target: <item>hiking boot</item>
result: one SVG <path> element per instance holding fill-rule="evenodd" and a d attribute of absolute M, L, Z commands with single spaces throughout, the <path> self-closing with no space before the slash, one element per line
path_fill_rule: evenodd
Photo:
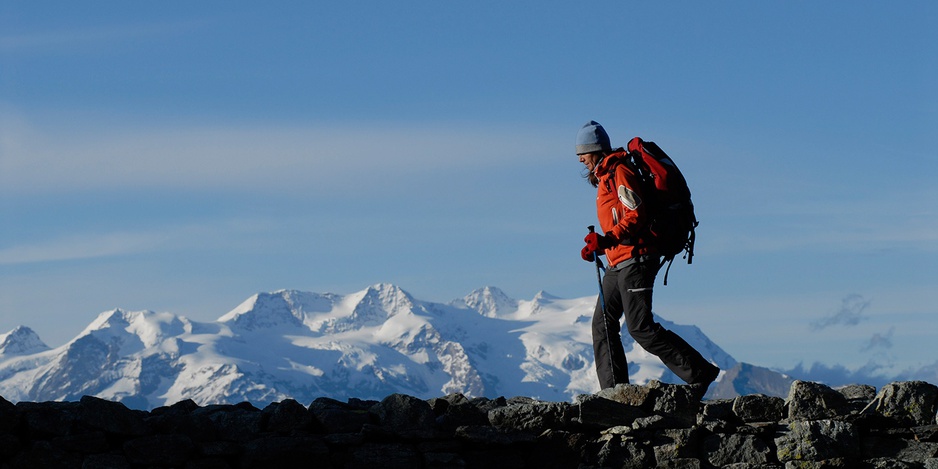
<path fill-rule="evenodd" d="M 708 390 L 709 386 L 715 381 L 719 374 L 720 370 L 717 366 L 708 363 L 708 368 L 700 373 L 694 383 L 690 385 L 698 399 L 702 400 Z"/>

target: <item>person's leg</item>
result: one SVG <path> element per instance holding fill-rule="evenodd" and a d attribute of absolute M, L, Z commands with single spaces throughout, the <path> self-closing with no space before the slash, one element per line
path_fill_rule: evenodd
<path fill-rule="evenodd" d="M 710 382 L 715 378 L 715 366 L 711 364 L 696 350 L 678 335 L 664 328 L 654 320 L 652 309 L 653 289 L 658 268 L 653 262 L 637 263 L 623 269 L 619 281 L 619 289 L 622 293 L 626 326 L 628 331 L 638 344 L 651 354 L 658 356 L 671 371 L 685 382 L 692 384 L 705 381 Z"/>
<path fill-rule="evenodd" d="M 620 332 L 620 322 L 622 315 L 622 297 L 617 288 L 619 272 L 609 270 L 605 275 L 602 282 L 603 298 L 605 302 L 605 310 L 601 302 L 598 298 L 592 321 L 592 333 L 595 363 L 601 389 L 612 387 L 618 384 L 629 384 L 627 361 L 621 339 Z"/>

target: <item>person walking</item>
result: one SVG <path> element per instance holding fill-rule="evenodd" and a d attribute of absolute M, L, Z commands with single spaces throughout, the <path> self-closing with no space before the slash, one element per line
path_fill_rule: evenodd
<path fill-rule="evenodd" d="M 596 369 L 602 389 L 629 383 L 628 365 L 620 334 L 620 321 L 624 318 L 626 330 L 635 341 L 648 352 L 656 356 L 677 376 L 688 384 L 699 385 L 702 395 L 719 374 L 719 368 L 709 362 L 681 337 L 657 323 L 652 312 L 653 287 L 661 265 L 661 257 L 648 239 L 647 228 L 650 222 L 649 204 L 643 203 L 643 192 L 639 177 L 626 162 L 628 154 L 624 148 L 613 149 L 605 129 L 598 122 L 590 121 L 578 131 L 575 147 L 579 160 L 587 170 L 586 178 L 597 190 L 597 211 L 601 232 L 589 232 L 584 240 L 586 245 L 580 252 L 584 260 L 592 262 L 605 254 L 608 266 L 601 281 L 600 293 L 592 321 L 592 336 Z"/>

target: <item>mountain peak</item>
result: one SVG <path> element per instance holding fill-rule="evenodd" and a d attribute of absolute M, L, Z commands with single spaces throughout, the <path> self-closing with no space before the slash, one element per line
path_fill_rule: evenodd
<path fill-rule="evenodd" d="M 514 312 L 518 306 L 518 301 L 510 298 L 501 290 L 495 287 L 487 286 L 475 290 L 462 299 L 462 303 L 486 317 L 498 317 L 501 313 Z"/>
<path fill-rule="evenodd" d="M 537 301 L 551 301 L 560 299 L 560 298 L 545 291 L 541 290 L 535 295 L 534 300 Z"/>
<path fill-rule="evenodd" d="M 227 323 L 245 330 L 254 330 L 275 328 L 279 326 L 298 327 L 302 325 L 303 319 L 292 306 L 292 300 L 293 292 L 286 290 L 280 290 L 272 293 L 259 293 L 252 296 L 218 319 L 218 322 Z"/>
<path fill-rule="evenodd" d="M 20 355 L 37 353 L 50 349 L 39 337 L 33 330 L 25 326 L 19 326 L 9 332 L 0 336 L 0 355 Z"/>
<path fill-rule="evenodd" d="M 137 311 L 129 311 L 119 308 L 113 310 L 102 312 L 77 338 L 89 335 L 119 337 L 136 337 L 144 348 L 152 346 L 162 341 L 164 337 L 173 336 L 183 333 L 187 329 L 188 320 L 169 312 Z"/>
<path fill-rule="evenodd" d="M 352 321 L 361 325 L 376 325 L 382 323 L 390 317 L 402 312 L 412 311 L 415 306 L 415 300 L 410 294 L 395 285 L 386 283 L 381 283 L 370 286 L 366 289 L 354 309 L 351 316 Z"/>

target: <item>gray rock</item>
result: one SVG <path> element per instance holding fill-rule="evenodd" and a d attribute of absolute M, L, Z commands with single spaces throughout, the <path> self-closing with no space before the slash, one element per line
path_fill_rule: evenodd
<path fill-rule="evenodd" d="M 731 434 L 715 434 L 703 439 L 703 451 L 708 461 L 715 466 L 722 467 L 731 464 L 744 464 L 757 465 L 769 462 L 772 450 L 766 442 L 753 435 Z"/>
<path fill-rule="evenodd" d="M 930 458 L 938 457 L 938 442 L 921 441 L 913 438 L 902 438 L 894 436 L 868 436 L 861 438 L 862 454 L 865 459 L 871 459 L 884 458 L 910 462 L 923 463 Z"/>
<path fill-rule="evenodd" d="M 857 415 L 870 404 L 876 396 L 876 388 L 868 385 L 853 384 L 836 388 L 835 390 L 843 395 L 847 401 L 848 408 L 851 415 Z"/>
<path fill-rule="evenodd" d="M 702 468 L 700 459 L 692 458 L 681 458 L 679 459 L 674 459 L 658 460 L 656 468 L 659 469 L 698 469 Z"/>
<path fill-rule="evenodd" d="M 655 466 L 654 453 L 650 448 L 634 440 L 616 435 L 608 438 L 598 452 L 598 462 L 605 467 L 614 467 L 626 469 L 643 469 L 645 468 Z"/>
<path fill-rule="evenodd" d="M 865 464 L 859 466 L 857 462 L 841 458 L 835 458 L 821 461 L 789 461 L 785 463 L 784 468 L 787 469 L 847 469 L 866 468 Z"/>
<path fill-rule="evenodd" d="M 443 428 L 451 430 L 461 426 L 474 425 L 488 425 L 488 413 L 467 400 L 467 401 L 456 404 L 448 404 L 443 412 L 437 419 L 438 424 Z"/>
<path fill-rule="evenodd" d="M 697 448 L 699 444 L 699 437 L 700 433 L 697 429 L 691 428 L 681 429 L 666 429 L 661 431 L 652 439 L 653 449 L 656 460 L 660 466 L 662 462 L 675 460 L 692 459 L 697 456 Z"/>
<path fill-rule="evenodd" d="M 456 438 L 465 441 L 476 444 L 485 445 L 500 445 L 504 446 L 522 443 L 529 443 L 535 441 L 535 436 L 527 432 L 518 432 L 507 430 L 503 430 L 490 426 L 465 426 L 457 428 L 455 432 Z"/>
<path fill-rule="evenodd" d="M 868 403 L 874 399 L 876 395 L 876 388 L 869 385 L 853 384 L 836 388 L 835 390 L 840 393 L 849 401 L 864 401 Z"/>
<path fill-rule="evenodd" d="M 885 458 L 876 458 L 872 459 L 864 460 L 861 467 L 864 469 L 919 469 L 923 466 L 917 464 L 909 463 L 893 459 Z"/>
<path fill-rule="evenodd" d="M 788 406 L 788 418 L 792 420 L 816 420 L 827 419 L 849 415 L 849 408 L 847 400 L 844 395 L 823 384 L 798 380 L 793 383 L 787 400 Z"/>
<path fill-rule="evenodd" d="M 783 431 L 775 440 L 778 460 L 782 462 L 793 461 L 821 461 L 836 458 L 857 458 L 860 453 L 860 442 L 856 428 L 852 423 L 832 420 L 798 420 L 792 422 L 788 427 L 788 431 Z"/>
<path fill-rule="evenodd" d="M 604 467 L 719 467 L 731 469 L 828 468 L 938 468 L 938 423 L 934 423 L 934 386 L 919 382 L 893 383 L 871 401 L 865 412 L 856 413 L 857 404 L 870 400 L 871 387 L 853 386 L 834 391 L 815 383 L 797 383 L 785 410 L 779 398 L 756 395 L 699 403 L 688 400 L 685 387 L 652 382 L 647 386 L 619 386 L 595 395 L 578 396 L 574 403 L 545 402 L 526 397 L 469 399 L 457 394 L 427 401 L 404 395 L 392 395 L 380 402 L 351 399 L 345 403 L 325 398 L 315 400 L 307 409 L 290 399 L 259 409 L 250 404 L 200 406 L 189 400 L 148 412 L 128 410 L 123 404 L 87 397 L 80 402 L 10 403 L 0 399 L 0 467 L 187 467 L 191 469 L 246 467 L 393 467 L 578 467 L 585 469 Z M 688 409 L 696 409 L 695 426 L 687 425 Z"/>
<path fill-rule="evenodd" d="M 682 422 L 688 427 L 693 425 L 696 421 L 697 415 L 701 407 L 700 399 L 693 387 L 686 385 L 677 385 L 664 383 L 654 380 L 648 383 L 648 389 L 658 392 L 652 394 L 653 398 L 653 404 L 652 409 L 655 413 L 668 415 L 671 419 L 675 419 Z"/>
<path fill-rule="evenodd" d="M 376 418 L 367 410 L 329 398 L 318 398 L 309 405 L 309 411 L 322 426 L 325 432 L 332 434 L 359 433 L 366 424 L 373 423 Z"/>
<path fill-rule="evenodd" d="M 580 398 L 576 407 L 578 411 L 577 423 L 592 428 L 605 428 L 622 425 L 627 426 L 632 424 L 637 418 L 646 417 L 648 413 L 635 406 L 615 401 L 595 395 L 588 395 Z"/>
<path fill-rule="evenodd" d="M 262 414 L 266 423 L 265 425 L 266 431 L 282 434 L 289 434 L 300 431 L 308 430 L 312 428 L 315 421 L 314 417 L 303 405 L 292 399 L 288 399 L 278 403 L 272 403 L 263 409 Z"/>
<path fill-rule="evenodd" d="M 653 411 L 656 392 L 649 387 L 645 386 L 629 384 L 619 384 L 614 387 L 603 389 L 594 395 L 632 406 L 641 408 L 649 412 Z"/>
<path fill-rule="evenodd" d="M 501 429 L 509 429 L 540 433 L 548 429 L 563 429 L 569 424 L 574 412 L 570 410 L 572 405 L 564 403 L 539 403 L 537 404 L 519 404 L 496 408 L 488 412 L 489 422 L 495 427 Z"/>
<path fill-rule="evenodd" d="M 227 441 L 243 442 L 251 439 L 262 430 L 262 412 L 251 405 L 236 404 L 238 405 L 211 405 L 193 411 L 192 415 L 197 418 L 204 416 L 214 428 L 218 438 Z"/>
<path fill-rule="evenodd" d="M 697 417 L 697 425 L 714 433 L 732 433 L 740 421 L 732 409 L 735 399 L 716 399 L 718 400 L 703 401 L 701 411 Z"/>
<path fill-rule="evenodd" d="M 416 431 L 431 431 L 435 421 L 431 406 L 425 401 L 412 396 L 401 394 L 391 394 L 369 410 L 376 418 L 379 425 L 390 431 L 398 433 L 408 433 Z"/>
<path fill-rule="evenodd" d="M 734 399 L 732 407 L 733 414 L 744 422 L 776 422 L 782 419 L 785 414 L 785 401 L 777 397 L 771 397 L 759 394 L 751 394 L 753 395 L 740 396 Z"/>
<path fill-rule="evenodd" d="M 875 411 L 879 414 L 893 420 L 899 425 L 929 425 L 936 422 L 936 412 L 938 412 L 938 386 L 922 381 L 893 382 L 883 387 L 875 399 Z"/>

